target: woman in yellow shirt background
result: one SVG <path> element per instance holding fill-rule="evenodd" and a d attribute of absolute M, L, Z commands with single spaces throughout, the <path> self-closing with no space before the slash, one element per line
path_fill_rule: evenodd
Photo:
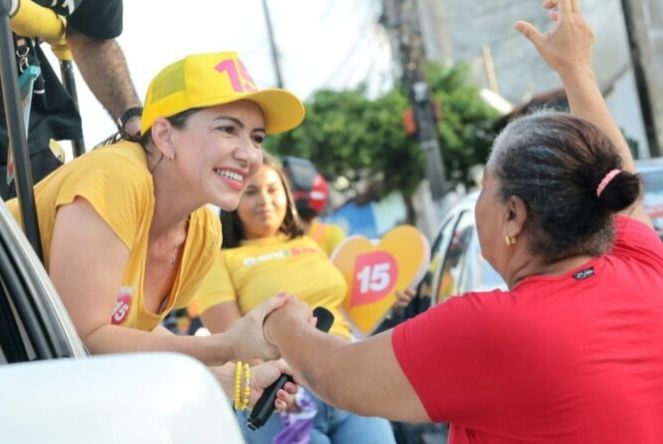
<path fill-rule="evenodd" d="M 314 240 L 304 235 L 285 176 L 278 162 L 266 156 L 263 165 L 249 182 L 236 211 L 222 211 L 223 243 L 219 262 L 210 275 L 205 286 L 214 285 L 216 291 L 203 291 L 197 301 L 205 326 L 213 333 L 223 332 L 250 310 L 277 293 L 287 291 L 313 307 L 322 306 L 330 310 L 336 318 L 329 333 L 350 340 L 350 329 L 341 312 L 341 305 L 346 294 L 346 284 L 343 277 Z M 273 416 L 259 431 L 244 433 L 248 443 L 286 442 L 298 433 L 310 433 L 310 443 L 337 443 L 386 444 L 395 442 L 389 422 L 383 419 L 363 417 L 329 406 L 301 389 L 298 397 L 301 405 L 307 406 L 302 413 L 312 415 L 315 408 L 315 416 L 292 427 L 284 427 L 284 424 L 294 424 L 293 418 Z"/>

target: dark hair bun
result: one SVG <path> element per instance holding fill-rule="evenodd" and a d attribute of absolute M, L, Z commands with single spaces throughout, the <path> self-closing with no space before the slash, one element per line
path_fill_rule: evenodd
<path fill-rule="evenodd" d="M 625 171 L 620 171 L 606 186 L 598 198 L 602 206 L 607 210 L 613 212 L 618 212 L 631 206 L 639 197 L 641 188 L 639 176 Z"/>

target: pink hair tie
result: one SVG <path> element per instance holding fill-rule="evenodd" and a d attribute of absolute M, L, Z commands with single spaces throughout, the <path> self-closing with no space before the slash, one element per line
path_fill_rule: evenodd
<path fill-rule="evenodd" d="M 620 169 L 614 169 L 610 171 L 609 171 L 603 178 L 597 187 L 596 192 L 596 197 L 600 197 L 604 190 L 607 186 L 613 179 L 614 177 L 618 175 L 621 171 Z"/>

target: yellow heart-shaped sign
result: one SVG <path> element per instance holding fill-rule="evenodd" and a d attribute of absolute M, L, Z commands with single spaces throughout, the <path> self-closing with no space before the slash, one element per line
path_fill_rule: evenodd
<path fill-rule="evenodd" d="M 342 273 L 348 285 L 348 292 L 343 304 L 356 332 L 365 335 L 370 335 L 389 311 L 396 300 L 395 292 L 404 290 L 417 284 L 427 270 L 429 259 L 429 245 L 422 233 L 413 226 L 401 225 L 387 232 L 377 244 L 362 236 L 350 236 L 338 246 L 330 259 Z"/>

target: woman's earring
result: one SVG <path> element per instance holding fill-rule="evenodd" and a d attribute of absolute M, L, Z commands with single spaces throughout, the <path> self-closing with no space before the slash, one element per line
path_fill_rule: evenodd
<path fill-rule="evenodd" d="M 505 236 L 505 241 L 506 245 L 511 246 L 515 245 L 516 243 L 516 238 L 512 236 Z"/>
<path fill-rule="evenodd" d="M 168 160 L 172 162 L 175 158 L 175 154 L 173 151 L 173 154 L 172 152 L 168 158 Z"/>

